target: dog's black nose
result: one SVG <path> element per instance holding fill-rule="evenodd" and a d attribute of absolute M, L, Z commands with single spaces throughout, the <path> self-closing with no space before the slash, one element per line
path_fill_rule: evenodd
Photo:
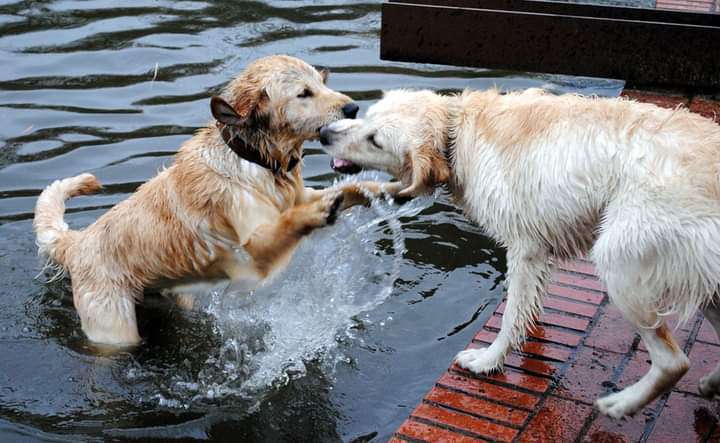
<path fill-rule="evenodd" d="M 331 144 L 329 134 L 330 136 L 330 132 L 327 126 L 323 126 L 320 130 L 320 141 L 322 145 L 327 145 Z"/>
<path fill-rule="evenodd" d="M 342 111 L 345 118 L 353 119 L 356 118 L 359 108 L 359 107 L 356 103 L 352 102 L 347 104 L 342 107 Z"/>

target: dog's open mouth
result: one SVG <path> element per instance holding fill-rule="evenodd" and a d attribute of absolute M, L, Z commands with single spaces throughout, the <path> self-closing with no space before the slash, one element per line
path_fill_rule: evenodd
<path fill-rule="evenodd" d="M 362 169 L 360 166 L 348 160 L 342 159 L 333 158 L 331 161 L 331 168 L 336 171 L 345 174 L 355 174 L 359 173 Z"/>

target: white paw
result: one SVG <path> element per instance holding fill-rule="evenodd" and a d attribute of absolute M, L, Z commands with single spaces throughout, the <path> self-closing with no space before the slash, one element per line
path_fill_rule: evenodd
<path fill-rule="evenodd" d="M 502 368 L 503 361 L 502 357 L 488 352 L 488 348 L 481 348 L 477 349 L 469 349 L 462 351 L 457 355 L 455 360 L 459 366 L 468 370 L 476 374 L 485 374 L 498 371 L 499 372 Z"/>
<path fill-rule="evenodd" d="M 707 399 L 713 399 L 715 396 L 720 395 L 720 391 L 717 386 L 712 381 L 712 374 L 705 376 L 701 378 L 699 383 L 698 388 L 700 394 Z"/>
<path fill-rule="evenodd" d="M 633 392 L 632 393 L 629 388 L 596 400 L 595 404 L 600 411 L 602 413 L 612 418 L 619 419 L 625 416 L 633 416 L 643 405 L 637 401 L 637 399 Z"/>

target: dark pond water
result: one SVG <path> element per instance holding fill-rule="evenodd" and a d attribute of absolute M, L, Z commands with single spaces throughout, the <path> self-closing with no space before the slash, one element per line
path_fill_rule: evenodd
<path fill-rule="evenodd" d="M 90 170 L 107 186 L 101 195 L 72 199 L 66 219 L 73 227 L 84 227 L 169 163 L 177 147 L 209 119 L 208 98 L 253 58 L 283 52 L 332 69 L 330 85 L 356 98 L 364 110 L 388 88 L 423 87 L 445 90 L 498 87 L 510 90 L 542 85 L 553 90 L 615 95 L 619 83 L 383 62 L 378 59 L 379 2 L 333 1 L 206 2 L 157 0 L 111 1 L 0 1 L 0 11 L 0 303 L 0 441 L 69 441 L 179 439 L 211 439 L 241 441 L 348 441 L 361 437 L 384 442 L 480 325 L 500 297 L 505 254 L 442 199 L 417 203 L 414 215 L 389 214 L 397 209 L 380 206 L 349 214 L 339 226 L 306 243 L 289 271 L 259 297 L 210 295 L 191 312 L 178 310 L 160 297 L 149 297 L 139 314 L 145 343 L 134 352 L 104 357 L 85 342 L 73 309 L 67 280 L 44 285 L 31 229 L 31 218 L 36 197 L 51 180 Z M 311 142 L 303 170 L 309 186 L 328 186 L 336 177 L 328 168 L 329 159 Z M 380 225 L 371 221 L 384 211 L 386 216 Z"/>

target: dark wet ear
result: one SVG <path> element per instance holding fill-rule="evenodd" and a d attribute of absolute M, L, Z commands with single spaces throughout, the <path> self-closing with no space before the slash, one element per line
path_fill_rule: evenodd
<path fill-rule="evenodd" d="M 261 103 L 268 98 L 267 92 L 262 88 L 242 92 L 236 100 L 235 109 L 240 116 L 244 119 L 246 119 L 256 112 Z"/>
<path fill-rule="evenodd" d="M 245 120 L 230 104 L 218 96 L 212 96 L 210 105 L 212 116 L 219 122 L 228 125 L 232 125 L 234 126 L 241 125 Z"/>
<path fill-rule="evenodd" d="M 245 123 L 251 115 L 257 112 L 258 108 L 263 101 L 268 98 L 267 92 L 261 88 L 255 88 L 249 87 L 242 89 L 236 87 L 234 101 L 234 106 L 218 96 L 211 97 L 211 111 L 213 115 L 219 122 L 230 125 L 239 125 Z"/>
<path fill-rule="evenodd" d="M 410 182 L 409 186 L 402 190 L 397 195 L 400 197 L 413 197 L 432 192 L 436 186 L 448 182 L 450 175 L 450 169 L 447 160 L 442 152 L 436 147 L 429 143 L 427 143 L 412 151 L 406 156 L 403 177 L 403 182 Z"/>
<path fill-rule="evenodd" d="M 320 68 L 319 72 L 322 78 L 323 83 L 326 84 L 328 80 L 330 73 L 331 72 L 327 69 L 323 69 L 325 68 L 321 69 Z"/>

